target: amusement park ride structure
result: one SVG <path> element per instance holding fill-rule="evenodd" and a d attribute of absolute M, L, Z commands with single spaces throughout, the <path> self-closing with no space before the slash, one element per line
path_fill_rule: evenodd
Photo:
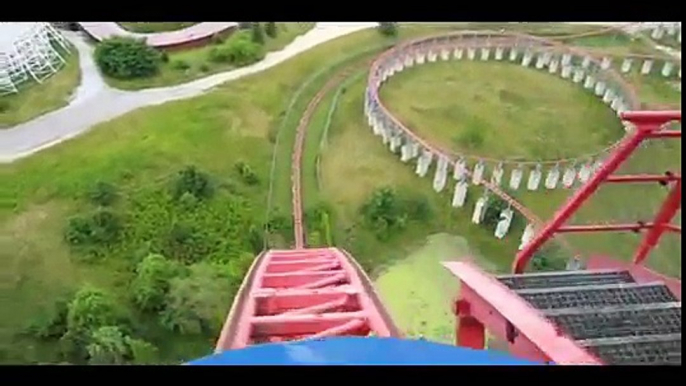
<path fill-rule="evenodd" d="M 671 172 L 660 175 L 613 175 L 643 141 L 654 139 L 681 139 L 681 129 L 670 129 L 668 124 L 682 119 L 679 111 L 639 111 L 622 113 L 621 118 L 634 126 L 594 176 L 581 187 L 515 258 L 512 274 L 493 277 L 469 262 L 447 262 L 442 264 L 461 281 L 460 293 L 453 310 L 457 318 L 457 345 L 474 349 L 484 349 L 486 330 L 508 344 L 509 350 L 515 356 L 537 362 L 565 365 L 594 364 L 681 364 L 681 280 L 664 277 L 644 267 L 643 263 L 650 250 L 656 246 L 664 232 L 681 233 L 681 228 L 669 222 L 680 208 L 681 194 L 681 175 Z M 294 341 L 315 341 L 329 337 L 352 336 L 388 338 L 401 336 L 364 272 L 347 252 L 336 248 L 308 249 L 301 244 L 292 250 L 268 250 L 256 258 L 234 302 L 216 347 L 218 353 L 260 344 Z M 556 233 L 648 230 L 630 265 L 625 264 L 591 256 L 586 270 L 537 273 L 524 273 L 524 269 L 536 250 Z M 563 225 L 603 183 L 640 183 L 654 182 L 672 186 L 654 221 L 648 223 L 605 225 Z M 296 222 L 296 231 L 302 235 L 302 220 Z M 294 198 L 295 210 L 300 210 L 300 198 Z"/>

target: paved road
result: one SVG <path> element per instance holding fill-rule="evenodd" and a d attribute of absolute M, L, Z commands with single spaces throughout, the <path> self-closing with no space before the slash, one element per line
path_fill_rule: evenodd
<path fill-rule="evenodd" d="M 267 69 L 324 42 L 367 28 L 373 27 L 377 23 L 318 23 L 313 29 L 298 37 L 290 44 L 280 51 L 270 53 L 261 61 L 249 66 L 226 72 L 217 74 L 176 86 L 133 91 L 116 90 L 107 86 L 101 78 L 92 57 L 92 47 L 87 44 L 84 37 L 73 33 L 64 33 L 80 52 L 80 64 L 82 71 L 82 81 L 69 105 L 64 108 L 47 114 L 28 122 L 0 131 L 0 162 L 7 163 L 32 154 L 83 133 L 95 124 L 106 121 L 139 108 L 192 97 L 205 93 L 214 86 Z"/>

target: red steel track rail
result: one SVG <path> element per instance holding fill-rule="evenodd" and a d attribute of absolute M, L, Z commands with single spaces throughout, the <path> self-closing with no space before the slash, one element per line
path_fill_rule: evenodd
<path fill-rule="evenodd" d="M 302 213 L 301 167 L 306 131 L 312 116 L 325 95 L 356 69 L 363 65 L 369 65 L 366 61 L 346 68 L 331 78 L 309 103 L 298 124 L 294 146 L 291 172 L 295 250 L 269 250 L 257 257 L 249 271 L 235 299 L 216 346 L 216 352 L 232 349 L 238 349 L 255 344 L 327 337 L 344 335 L 394 337 L 401 336 L 372 286 L 371 281 L 350 255 L 337 248 L 306 248 L 305 234 Z"/>

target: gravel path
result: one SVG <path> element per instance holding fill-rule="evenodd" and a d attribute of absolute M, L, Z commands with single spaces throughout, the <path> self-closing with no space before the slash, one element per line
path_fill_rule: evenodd
<path fill-rule="evenodd" d="M 280 51 L 270 53 L 261 61 L 253 65 L 222 73 L 216 74 L 180 85 L 136 91 L 125 91 L 113 89 L 105 84 L 100 75 L 93 60 L 92 47 L 87 44 L 83 36 L 65 31 L 64 35 L 79 49 L 82 78 L 70 105 L 9 129 L 0 130 L 0 162 L 7 163 L 27 156 L 81 134 L 94 125 L 114 118 L 139 108 L 200 95 L 220 84 L 268 69 L 317 45 L 350 33 L 375 26 L 377 23 L 318 23 L 313 29 L 298 37 L 290 44 Z"/>

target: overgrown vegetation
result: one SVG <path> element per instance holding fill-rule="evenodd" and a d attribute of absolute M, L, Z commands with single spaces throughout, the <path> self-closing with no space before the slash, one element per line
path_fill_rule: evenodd
<path fill-rule="evenodd" d="M 410 220 L 426 221 L 430 215 L 430 209 L 424 198 L 400 198 L 394 190 L 390 187 L 383 187 L 373 192 L 373 194 L 361 208 L 361 213 L 365 221 L 366 226 L 375 233 L 376 237 L 380 240 L 387 240 L 392 234 L 402 231 Z"/>
<path fill-rule="evenodd" d="M 95 60 L 103 74 L 116 79 L 130 79 L 150 77 L 158 73 L 162 60 L 162 54 L 154 48 L 147 45 L 144 40 L 127 37 L 114 37 L 101 41 L 96 47 L 94 56 Z"/>
<path fill-rule="evenodd" d="M 397 23 L 393 22 L 379 22 L 378 30 L 382 35 L 390 37 L 394 37 L 398 35 L 398 30 Z"/>

